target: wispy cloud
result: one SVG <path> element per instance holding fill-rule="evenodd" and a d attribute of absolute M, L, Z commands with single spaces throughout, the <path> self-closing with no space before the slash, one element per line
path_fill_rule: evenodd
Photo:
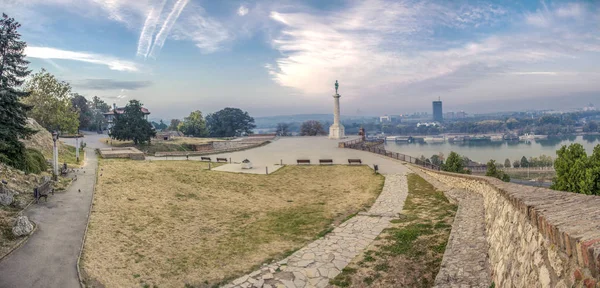
<path fill-rule="evenodd" d="M 156 37 L 153 45 L 149 55 L 155 58 L 162 48 L 166 39 L 170 32 L 173 26 L 179 17 L 181 13 L 189 1 L 190 0 L 177 0 L 174 5 L 171 11 L 168 15 Z"/>
<path fill-rule="evenodd" d="M 116 90 L 120 89 L 131 90 L 135 90 L 151 86 L 153 83 L 150 81 L 127 81 L 111 79 L 85 79 L 79 80 L 72 81 L 73 86 L 93 90 Z"/>
<path fill-rule="evenodd" d="M 238 9 L 237 14 L 240 16 L 245 16 L 249 11 L 248 7 L 244 6 L 246 5 L 241 5 Z"/>
<path fill-rule="evenodd" d="M 150 52 L 151 47 L 154 34 L 158 21 L 160 17 L 164 6 L 167 0 L 163 0 L 156 5 L 151 8 L 147 16 L 144 24 L 141 31 L 139 40 L 138 42 L 137 55 L 146 58 Z"/>
<path fill-rule="evenodd" d="M 123 60 L 110 56 L 85 52 L 70 51 L 47 47 L 34 47 L 30 46 L 25 48 L 25 53 L 28 57 L 42 59 L 57 59 L 77 61 L 107 66 L 111 70 L 135 72 L 139 71 L 138 65 L 134 62 Z"/>
<path fill-rule="evenodd" d="M 353 3 L 341 10 L 316 15 L 308 11 L 300 12 L 273 11 L 269 16 L 280 28 L 271 43 L 282 55 L 275 62 L 265 66 L 276 83 L 302 91 L 305 95 L 322 95 L 333 88 L 332 83 L 340 79 L 341 91 L 351 98 L 366 97 L 362 95 L 397 95 L 411 87 L 411 95 L 431 95 L 431 93 L 451 93 L 443 87 L 452 87 L 452 89 L 466 89 L 478 83 L 495 77 L 499 79 L 485 88 L 494 89 L 500 85 L 507 85 L 510 80 L 499 75 L 506 75 L 500 71 L 532 71 L 531 65 L 555 65 L 569 61 L 586 52 L 600 52 L 600 38 L 588 29 L 585 34 L 578 28 L 581 23 L 591 24 L 593 13 L 585 13 L 576 6 L 552 6 L 530 14 L 513 15 L 505 19 L 504 17 L 511 12 L 507 9 L 486 3 L 474 6 L 459 5 L 453 2 L 367 0 Z M 485 34 L 470 31 L 505 21 L 501 25 L 529 25 L 527 29 L 504 30 L 502 33 Z M 446 38 L 435 31 L 452 31 L 449 34 L 467 34 L 468 38 Z M 515 72 L 515 75 L 556 75 L 561 72 Z M 557 17 L 578 18 L 558 23 Z M 447 84 L 431 85 L 438 80 Z M 600 32 L 597 25 L 592 30 Z M 428 85 L 416 85 L 417 83 L 429 83 Z"/>

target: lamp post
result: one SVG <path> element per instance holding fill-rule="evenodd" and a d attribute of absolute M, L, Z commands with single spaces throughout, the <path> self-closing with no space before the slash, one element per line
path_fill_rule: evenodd
<path fill-rule="evenodd" d="M 79 132 L 78 130 L 76 137 L 76 161 L 78 164 L 80 160 L 79 159 Z"/>
<path fill-rule="evenodd" d="M 53 138 L 53 175 L 54 181 L 57 181 L 58 173 L 58 150 L 57 146 L 58 134 L 55 130 L 52 134 Z"/>

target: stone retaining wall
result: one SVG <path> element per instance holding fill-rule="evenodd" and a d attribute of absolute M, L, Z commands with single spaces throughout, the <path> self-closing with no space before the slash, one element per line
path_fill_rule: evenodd
<path fill-rule="evenodd" d="M 160 152 L 156 152 L 154 156 L 156 157 L 177 156 L 199 156 L 216 154 L 233 152 L 240 151 L 261 146 L 270 143 L 270 141 L 265 141 L 262 142 L 245 143 L 245 145 L 231 145 L 237 147 L 218 149 L 213 149 L 201 151 L 176 151 Z M 213 143 L 218 143 L 217 141 Z"/>
<path fill-rule="evenodd" d="M 112 148 L 103 148 L 97 149 L 101 156 L 101 157 L 106 159 L 113 158 L 129 158 L 133 160 L 144 160 L 145 158 L 144 153 L 137 149 L 133 147 L 116 147 Z"/>
<path fill-rule="evenodd" d="M 486 232 L 489 245 L 489 256 L 495 287 L 600 287 L 598 280 L 600 276 L 600 197 L 557 191 L 502 182 L 494 178 L 479 176 L 464 175 L 427 170 L 423 170 L 426 174 L 451 187 L 463 189 L 482 195 L 485 212 Z"/>

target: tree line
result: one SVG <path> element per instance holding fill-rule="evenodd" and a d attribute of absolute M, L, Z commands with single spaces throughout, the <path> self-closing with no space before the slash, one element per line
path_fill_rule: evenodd
<path fill-rule="evenodd" d="M 166 130 L 173 131 L 179 131 L 187 136 L 198 137 L 234 137 L 252 134 L 255 127 L 254 118 L 249 115 L 249 113 L 238 108 L 227 107 L 214 113 L 209 114 L 204 118 L 201 111 L 197 110 L 192 112 L 182 120 L 176 119 L 172 119 Z"/>

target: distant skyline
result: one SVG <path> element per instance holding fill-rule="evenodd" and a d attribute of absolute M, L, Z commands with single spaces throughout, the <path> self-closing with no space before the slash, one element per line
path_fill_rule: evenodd
<path fill-rule="evenodd" d="M 407 0 L 303 1 L 113 0 L 0 0 L 2 11 L 22 24 L 19 31 L 28 45 L 26 53 L 34 71 L 44 68 L 72 85 L 75 91 L 87 97 L 98 96 L 108 103 L 122 106 L 132 99 L 138 99 L 148 107 L 156 119 L 182 118 L 194 110 L 210 113 L 225 107 L 238 107 L 255 116 L 332 113 L 334 82 L 339 80 L 342 115 L 382 115 L 431 110 L 431 102 L 441 97 L 445 111 L 489 112 L 533 109 L 561 109 L 582 107 L 591 102 L 600 107 L 600 45 L 600 1 L 427 1 Z"/>

